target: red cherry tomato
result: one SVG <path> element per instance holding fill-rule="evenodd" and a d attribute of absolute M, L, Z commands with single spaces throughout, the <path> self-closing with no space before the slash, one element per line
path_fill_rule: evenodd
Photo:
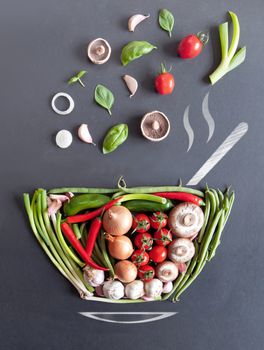
<path fill-rule="evenodd" d="M 138 270 L 138 276 L 142 281 L 147 282 L 153 279 L 155 275 L 155 271 L 153 267 L 148 265 L 144 265 L 146 266 L 141 266 Z"/>
<path fill-rule="evenodd" d="M 151 251 L 149 253 L 149 257 L 154 263 L 158 263 L 162 262 L 166 259 L 167 255 L 167 250 L 164 246 L 158 245 L 154 247 L 153 247 Z"/>
<path fill-rule="evenodd" d="M 135 246 L 140 249 L 147 250 L 151 249 L 151 248 L 153 244 L 153 239 L 151 235 L 151 234 L 147 233 L 141 233 L 136 235 L 134 242 Z"/>
<path fill-rule="evenodd" d="M 181 40 L 178 47 L 178 53 L 181 58 L 186 59 L 190 59 L 195 57 L 199 55 L 201 52 L 203 48 L 203 43 L 198 36 L 194 34 L 190 34 Z"/>
<path fill-rule="evenodd" d="M 139 233 L 144 233 L 148 231 L 150 227 L 150 221 L 147 215 L 139 213 L 140 214 L 135 215 L 133 219 L 133 223 L 132 226 L 133 230 Z"/>
<path fill-rule="evenodd" d="M 149 255 L 145 251 L 141 249 L 142 250 L 135 250 L 131 257 L 132 262 L 136 265 L 141 267 L 142 266 L 147 265 L 149 261 Z"/>
<path fill-rule="evenodd" d="M 161 212 L 155 212 L 150 218 L 150 223 L 151 227 L 155 229 L 155 230 L 159 230 L 167 225 L 168 216 L 165 213 Z"/>
<path fill-rule="evenodd" d="M 175 83 L 173 75 L 167 71 L 165 66 L 162 62 L 161 67 L 161 73 L 156 77 L 155 81 L 155 85 L 156 91 L 160 94 L 165 95 L 170 94 L 173 92 L 175 85 Z"/>
<path fill-rule="evenodd" d="M 164 228 L 160 229 L 162 230 L 157 231 L 154 233 L 154 237 L 156 244 L 163 246 L 165 246 L 169 244 L 172 240 L 172 235 L 171 233 L 168 229 Z"/>

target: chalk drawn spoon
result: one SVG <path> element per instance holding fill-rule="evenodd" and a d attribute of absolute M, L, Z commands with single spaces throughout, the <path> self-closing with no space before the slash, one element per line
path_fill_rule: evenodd
<path fill-rule="evenodd" d="M 186 185 L 192 186 L 197 185 L 215 166 L 235 145 L 247 132 L 248 130 L 248 124 L 243 122 L 237 125 L 237 126 L 229 135 L 217 149 L 211 156 L 202 166 L 196 173 L 189 181 Z"/>

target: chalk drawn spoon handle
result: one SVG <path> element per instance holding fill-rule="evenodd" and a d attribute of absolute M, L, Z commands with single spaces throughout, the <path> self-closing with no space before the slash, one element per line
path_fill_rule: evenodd
<path fill-rule="evenodd" d="M 197 185 L 215 166 L 234 146 L 247 132 L 248 130 L 248 124 L 243 122 L 237 125 L 237 126 L 229 135 L 210 157 L 189 181 L 186 185 L 192 186 Z"/>

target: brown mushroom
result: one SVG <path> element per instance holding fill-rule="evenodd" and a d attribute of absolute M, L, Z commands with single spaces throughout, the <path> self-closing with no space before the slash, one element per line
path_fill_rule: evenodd
<path fill-rule="evenodd" d="M 184 202 L 176 206 L 171 210 L 169 215 L 168 224 L 172 232 L 179 237 L 190 238 L 197 234 L 201 228 L 204 222 L 204 214 L 201 208 L 197 205 L 188 202 Z"/>
<path fill-rule="evenodd" d="M 170 124 L 169 120 L 165 114 L 159 111 L 153 111 L 143 116 L 141 123 L 141 130 L 144 137 L 151 141 L 157 142 L 162 140 L 166 138 L 169 133 L 170 129 Z"/>
<path fill-rule="evenodd" d="M 102 64 L 106 62 L 107 62 L 110 57 L 111 53 L 111 48 L 109 44 L 105 39 L 101 38 L 98 38 L 89 43 L 87 51 L 87 54 L 90 60 L 95 64 Z"/>
<path fill-rule="evenodd" d="M 169 259 L 175 263 L 183 263 L 188 261 L 194 256 L 195 252 L 195 248 L 193 242 L 188 239 L 184 238 L 180 238 L 173 240 L 168 247 L 168 255 Z"/>

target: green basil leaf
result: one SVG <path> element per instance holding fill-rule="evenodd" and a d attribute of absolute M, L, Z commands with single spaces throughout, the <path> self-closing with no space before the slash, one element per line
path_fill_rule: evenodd
<path fill-rule="evenodd" d="M 114 96 L 112 92 L 107 88 L 104 86 L 99 84 L 99 85 L 96 86 L 94 96 L 95 100 L 99 105 L 108 110 L 108 111 L 111 116 L 111 109 L 114 103 Z"/>
<path fill-rule="evenodd" d="M 72 84 L 78 81 L 78 78 L 75 76 L 73 77 L 72 78 L 68 80 L 68 84 Z"/>
<path fill-rule="evenodd" d="M 82 70 L 76 75 L 77 79 L 79 79 L 84 76 L 87 72 L 88 71 Z"/>
<path fill-rule="evenodd" d="M 149 53 L 154 49 L 157 49 L 157 47 L 153 45 L 146 41 L 132 41 L 123 47 L 121 55 L 121 61 L 124 66 L 128 64 L 130 62 L 140 57 Z"/>
<path fill-rule="evenodd" d="M 159 24 L 162 29 L 168 32 L 170 37 L 174 26 L 174 17 L 172 13 L 168 10 L 167 9 L 163 9 L 159 11 Z"/>
<path fill-rule="evenodd" d="M 128 125 L 126 124 L 117 124 L 110 128 L 105 137 L 103 143 L 103 153 L 106 154 L 112 152 L 123 143 L 124 143 L 128 136 Z"/>

